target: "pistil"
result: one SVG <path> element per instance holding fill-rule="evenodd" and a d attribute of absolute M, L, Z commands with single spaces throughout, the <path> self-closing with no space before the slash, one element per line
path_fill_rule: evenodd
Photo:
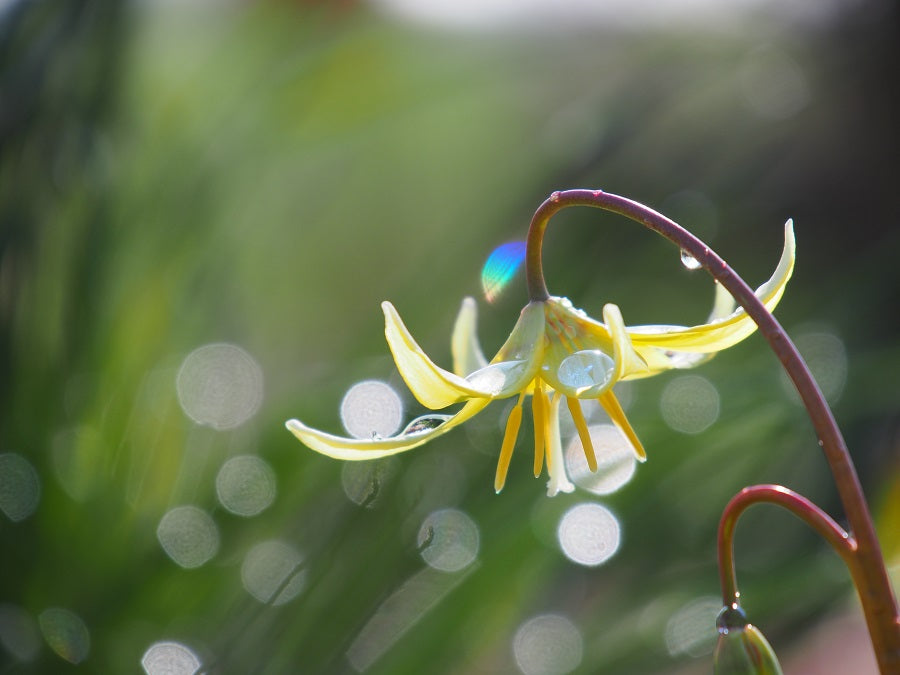
<path fill-rule="evenodd" d="M 533 468 L 534 476 L 538 477 L 541 473 L 543 466 L 544 449 L 546 440 L 549 402 L 543 389 L 542 382 L 539 377 L 536 381 L 532 404 L 534 427 L 534 464 Z"/>

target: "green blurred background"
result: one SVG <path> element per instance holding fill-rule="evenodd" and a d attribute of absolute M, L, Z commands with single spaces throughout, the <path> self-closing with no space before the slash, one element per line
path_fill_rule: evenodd
<path fill-rule="evenodd" d="M 601 187 L 659 208 L 713 245 L 752 286 L 766 280 L 778 259 L 784 219 L 795 218 L 798 266 L 777 314 L 806 354 L 835 408 L 875 512 L 888 559 L 900 557 L 900 302 L 898 10 L 892 2 L 692 3 L 639 13 L 624 3 L 492 3 L 418 3 L 412 16 L 398 3 L 33 1 L 0 5 L 0 673 L 482 673 L 709 673 L 718 600 L 715 536 L 720 510 L 743 485 L 775 481 L 799 490 L 839 517 L 841 509 L 811 428 L 763 341 L 756 335 L 698 370 L 636 383 L 621 393 L 650 460 L 614 495 L 583 490 L 549 499 L 529 468 L 530 429 L 524 427 L 505 492 L 493 495 L 492 480 L 505 415 L 503 402 L 438 441 L 388 462 L 344 465 L 301 447 L 282 426 L 289 416 L 341 434 L 341 398 L 361 379 L 385 380 L 402 396 L 406 421 L 424 412 L 403 387 L 384 343 L 379 302 L 390 298 L 428 354 L 449 365 L 449 334 L 462 297 L 478 296 L 481 339 L 489 355 L 502 343 L 527 297 L 519 275 L 494 304 L 482 298 L 480 272 L 493 248 L 524 236 L 531 213 L 554 188 Z M 738 575 L 750 617 L 769 636 L 789 673 L 873 672 L 850 581 L 836 556 L 789 515 L 758 506 L 738 528 Z M 701 322 L 713 297 L 709 278 L 686 270 L 669 244 L 627 221 L 590 209 L 554 219 L 545 247 L 547 285 L 597 317 L 605 302 L 619 303 L 628 324 Z M 558 529 L 572 508 L 589 503 L 619 524 L 618 551 L 601 565 L 580 565 L 559 542 Z M 689 406 L 691 386 L 710 403 L 698 412 Z"/>

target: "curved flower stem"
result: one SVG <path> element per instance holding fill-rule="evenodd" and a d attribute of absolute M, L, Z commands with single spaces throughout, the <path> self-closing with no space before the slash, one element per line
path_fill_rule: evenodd
<path fill-rule="evenodd" d="M 882 553 L 863 492 L 848 450 L 831 411 L 804 361 L 785 331 L 748 286 L 722 259 L 699 239 L 673 221 L 643 205 L 623 197 L 597 190 L 576 189 L 553 193 L 536 211 L 531 222 L 526 245 L 526 272 L 529 295 L 534 302 L 549 299 L 542 269 L 541 254 L 543 236 L 550 218 L 565 207 L 586 206 L 604 209 L 627 217 L 661 234 L 699 262 L 736 300 L 756 323 L 793 382 L 809 415 L 834 478 L 856 548 L 848 562 L 857 588 L 876 656 L 882 673 L 900 673 L 900 614 L 887 574 Z"/>
<path fill-rule="evenodd" d="M 734 533 L 737 521 L 746 509 L 753 504 L 766 502 L 778 505 L 788 510 L 805 522 L 829 543 L 853 571 L 854 567 L 853 557 L 857 549 L 856 541 L 828 515 L 808 499 L 785 487 L 776 485 L 758 485 L 742 489 L 727 505 L 720 521 L 718 533 L 718 548 L 719 568 L 724 606 L 738 604 L 740 595 L 737 586 L 733 550 Z"/>

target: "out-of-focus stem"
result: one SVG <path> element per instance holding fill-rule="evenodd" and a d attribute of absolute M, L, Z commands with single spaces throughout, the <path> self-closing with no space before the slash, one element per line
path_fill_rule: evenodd
<path fill-rule="evenodd" d="M 726 288 L 756 323 L 793 382 L 809 415 L 832 473 L 856 547 L 848 561 L 859 595 L 876 656 L 882 673 L 894 675 L 900 672 L 900 615 L 871 517 L 855 468 L 833 415 L 811 373 L 788 335 L 747 284 L 713 251 L 699 239 L 673 221 L 646 206 L 626 198 L 598 190 L 579 189 L 552 193 L 535 212 L 528 232 L 526 255 L 526 273 L 529 296 L 534 301 L 546 300 L 549 296 L 542 270 L 542 241 L 549 219 L 562 209 L 574 206 L 586 206 L 604 209 L 627 217 L 663 235 L 692 257 Z"/>

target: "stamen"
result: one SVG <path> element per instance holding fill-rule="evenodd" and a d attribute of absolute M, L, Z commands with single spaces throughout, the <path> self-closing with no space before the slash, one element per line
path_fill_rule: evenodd
<path fill-rule="evenodd" d="M 539 378 L 536 383 L 532 404 L 534 423 L 534 476 L 538 477 L 542 471 L 547 421 L 547 409 L 548 403 L 545 395 L 543 391 L 541 380 Z"/>
<path fill-rule="evenodd" d="M 639 439 L 628 421 L 622 408 L 612 391 L 608 390 L 598 398 L 604 409 L 618 428 L 626 435 L 632 446 L 638 460 L 642 462 L 646 461 L 646 453 Z"/>
<path fill-rule="evenodd" d="M 566 397 L 566 401 L 580 439 L 589 468 L 591 472 L 596 472 L 598 468 L 595 451 L 593 447 L 590 435 L 579 399 Z"/>
<path fill-rule="evenodd" d="M 515 445 L 522 418 L 522 401 L 525 394 L 519 396 L 519 400 L 510 413 L 507 421 L 499 458 L 494 482 L 495 492 L 500 493 L 504 486 L 511 458 Z"/>
<path fill-rule="evenodd" d="M 555 467 L 553 447 L 555 442 L 559 446 L 559 405 L 561 395 L 555 391 L 549 405 L 548 414 L 546 418 L 547 427 L 545 430 L 545 450 L 548 473 L 552 478 Z"/>

